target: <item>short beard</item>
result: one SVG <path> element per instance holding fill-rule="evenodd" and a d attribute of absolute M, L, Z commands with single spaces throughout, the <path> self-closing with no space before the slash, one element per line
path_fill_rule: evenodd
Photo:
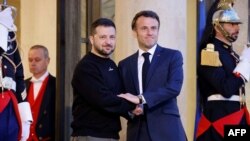
<path fill-rule="evenodd" d="M 109 57 L 114 51 L 114 49 L 109 52 L 108 53 L 103 50 L 97 49 L 97 52 L 101 55 L 107 57 Z"/>
<path fill-rule="evenodd" d="M 229 42 L 235 42 L 238 38 L 238 36 L 230 36 L 226 37 Z"/>

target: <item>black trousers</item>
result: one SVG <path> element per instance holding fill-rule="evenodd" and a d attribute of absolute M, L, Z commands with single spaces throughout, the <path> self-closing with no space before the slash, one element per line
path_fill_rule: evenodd
<path fill-rule="evenodd" d="M 152 141 L 151 137 L 150 136 L 147 124 L 147 120 L 145 115 L 141 116 L 140 118 L 139 131 L 137 137 L 137 141 Z"/>

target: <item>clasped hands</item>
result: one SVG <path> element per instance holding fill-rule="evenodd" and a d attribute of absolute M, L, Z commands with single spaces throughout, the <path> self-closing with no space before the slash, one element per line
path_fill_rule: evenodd
<path fill-rule="evenodd" d="M 138 116 L 142 114 L 143 114 L 143 109 L 141 105 L 140 104 L 140 98 L 139 100 L 138 96 L 132 95 L 134 94 L 126 93 L 124 94 L 120 94 L 117 96 L 125 99 L 135 104 L 137 104 L 136 108 L 132 111 L 131 111 L 134 115 Z"/>

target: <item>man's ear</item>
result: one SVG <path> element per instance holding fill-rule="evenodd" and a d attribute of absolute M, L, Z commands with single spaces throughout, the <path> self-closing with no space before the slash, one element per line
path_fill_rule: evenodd
<path fill-rule="evenodd" d="M 50 62 L 50 57 L 48 57 L 47 60 L 47 64 L 51 63 Z"/>
<path fill-rule="evenodd" d="M 91 35 L 89 36 L 89 40 L 92 46 L 93 43 L 93 38 L 95 38 Z"/>
<path fill-rule="evenodd" d="M 137 33 L 135 28 L 134 30 L 132 30 L 133 37 L 136 38 L 137 38 Z"/>
<path fill-rule="evenodd" d="M 213 25 L 214 27 L 215 32 L 219 32 L 218 25 Z M 220 26 L 221 26 L 221 25 L 220 24 Z"/>

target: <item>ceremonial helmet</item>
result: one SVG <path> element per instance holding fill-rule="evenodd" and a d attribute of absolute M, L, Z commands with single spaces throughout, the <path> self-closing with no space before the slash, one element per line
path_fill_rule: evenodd
<path fill-rule="evenodd" d="M 230 4 L 227 8 L 221 8 L 216 11 L 213 15 L 212 20 L 212 22 L 215 28 L 218 29 L 229 42 L 233 42 L 238 38 L 233 37 L 223 28 L 222 23 L 229 23 L 240 24 L 242 23 L 238 15 L 235 10 L 231 7 L 231 5 Z"/>
<path fill-rule="evenodd" d="M 228 8 L 230 9 L 218 10 L 213 14 L 213 20 L 212 18 L 213 24 L 220 23 L 236 23 L 240 24 L 242 23 L 238 15 L 234 9 L 232 8 Z"/>

